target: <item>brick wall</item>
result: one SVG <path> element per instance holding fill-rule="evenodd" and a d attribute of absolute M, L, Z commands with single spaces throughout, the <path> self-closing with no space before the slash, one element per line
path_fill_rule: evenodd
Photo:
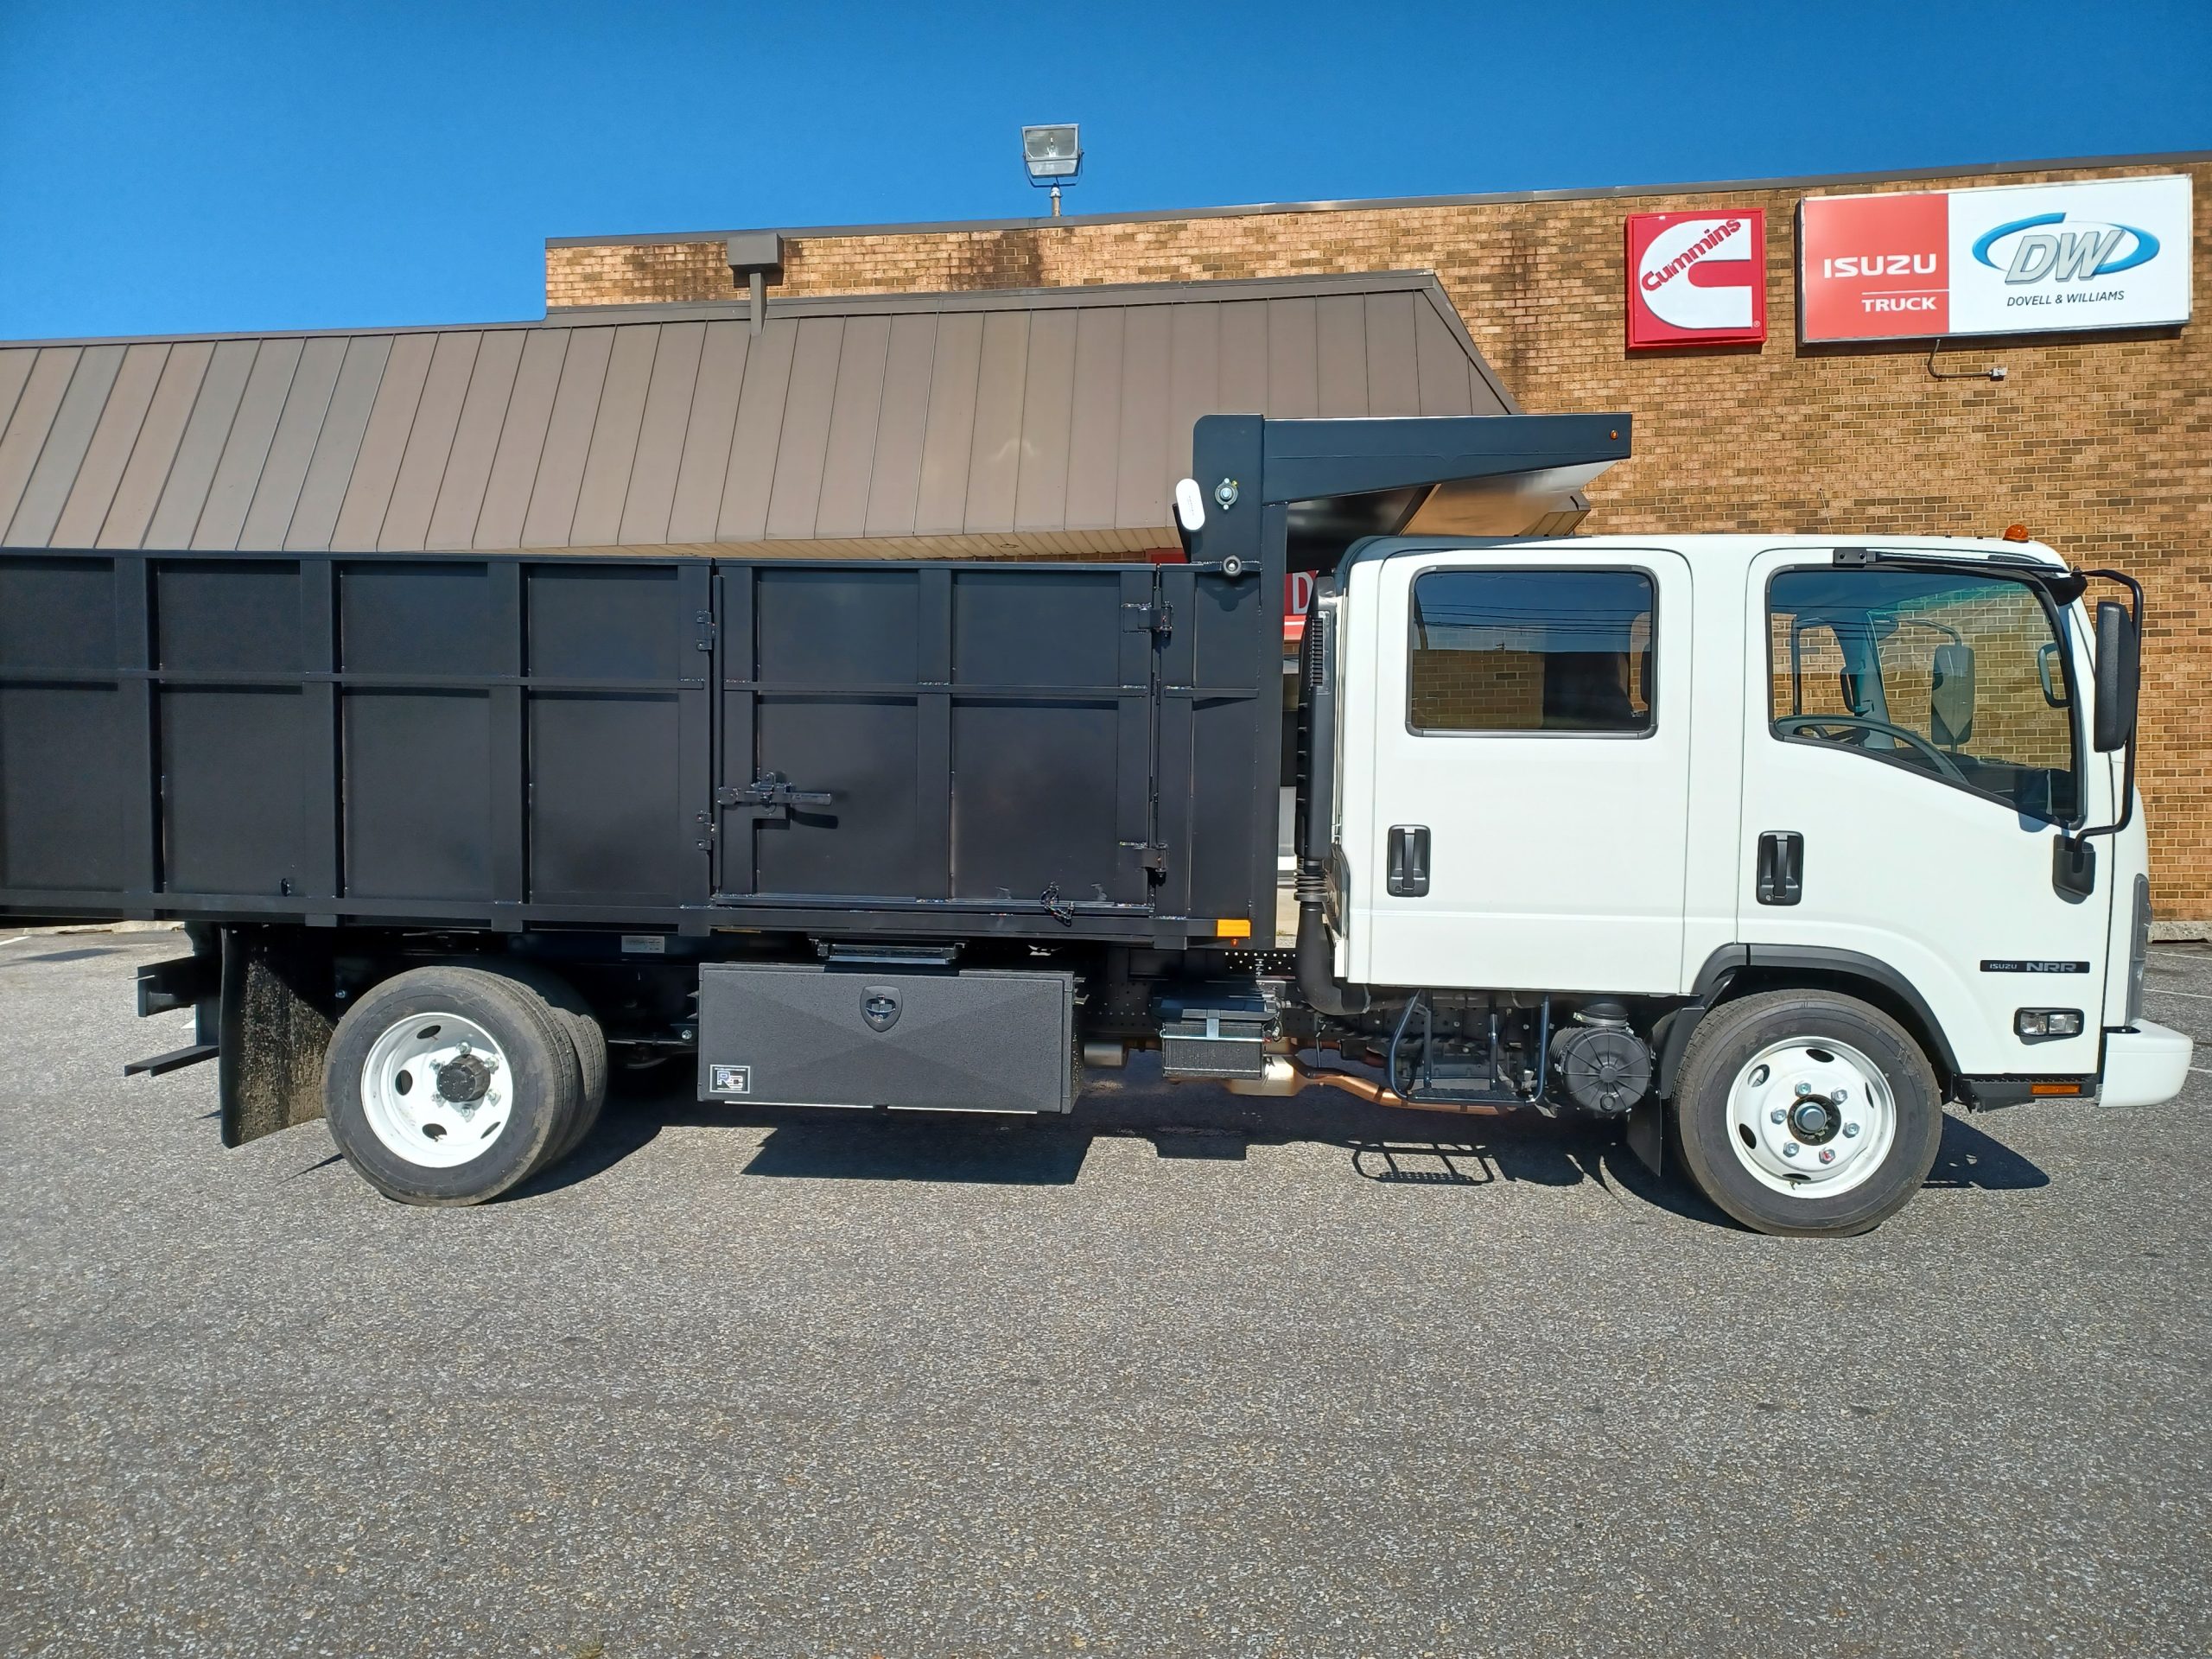
<path fill-rule="evenodd" d="M 1993 533 L 2017 520 L 2077 563 L 2118 564 L 2149 589 L 2141 785 L 2150 804 L 2158 902 L 2162 917 L 2212 921 L 2212 737 L 2196 690 L 2212 638 L 2212 321 L 2143 334 L 1957 346 L 1946 366 L 2005 363 L 2008 379 L 1938 381 L 1928 374 L 1926 345 L 1801 347 L 1795 344 L 1794 212 L 1802 189 L 1348 209 L 1314 213 L 787 238 L 785 270 L 772 295 L 1004 288 L 1408 269 L 1435 270 L 1487 359 L 1529 410 L 1630 410 L 1637 418 L 1635 456 L 1594 485 L 1587 532 L 1703 531 Z M 1770 338 L 1764 346 L 1630 355 L 1624 351 L 1621 265 L 1625 213 L 1761 206 L 1767 211 Z M 719 239 L 690 243 L 548 248 L 548 307 L 729 298 L 734 291 Z M 2196 176 L 2195 293 L 2212 296 L 2212 163 L 1961 175 L 1945 188 L 2179 171 Z M 1923 181 L 1843 189 L 1931 188 Z"/>

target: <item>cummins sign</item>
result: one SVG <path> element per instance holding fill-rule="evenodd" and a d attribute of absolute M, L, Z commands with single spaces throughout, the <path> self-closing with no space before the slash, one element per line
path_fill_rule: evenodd
<path fill-rule="evenodd" d="M 1759 342 L 1766 337 L 1764 213 L 1758 208 L 1690 213 L 1632 214 L 1626 219 L 1626 343 L 1631 350 L 1681 345 Z"/>
<path fill-rule="evenodd" d="M 1800 215 L 1800 333 L 1805 341 L 2036 333 L 2173 325 L 2190 315 L 2191 181 L 2176 175 L 1962 190 L 1805 199 Z"/>

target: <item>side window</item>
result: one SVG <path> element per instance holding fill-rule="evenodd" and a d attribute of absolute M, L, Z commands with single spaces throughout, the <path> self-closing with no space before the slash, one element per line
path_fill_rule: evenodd
<path fill-rule="evenodd" d="M 1777 737 L 1836 747 L 1923 772 L 2051 822 L 2069 822 L 2075 811 L 2074 736 L 2064 633 L 2028 582 L 1974 573 L 1829 567 L 1782 572 L 1770 583 L 1769 609 L 1771 719 Z"/>
<path fill-rule="evenodd" d="M 1559 732 L 1640 734 L 1652 729 L 1654 589 L 1650 577 L 1635 570 L 1444 570 L 1424 572 L 1413 585 L 1408 719 L 1417 732 Z"/>

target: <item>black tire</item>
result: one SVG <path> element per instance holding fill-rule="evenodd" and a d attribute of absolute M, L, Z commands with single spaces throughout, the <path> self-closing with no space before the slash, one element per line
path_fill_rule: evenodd
<path fill-rule="evenodd" d="M 1745 1226 L 1771 1236 L 1844 1236 L 1872 1230 L 1904 1205 L 1922 1186 L 1937 1155 L 1943 1123 L 1941 1092 L 1928 1058 L 1912 1035 L 1882 1010 L 1848 996 L 1823 991 L 1789 990 L 1756 994 L 1723 1005 L 1706 1015 L 1694 1033 L 1679 1071 L 1674 1104 L 1681 1154 L 1696 1185 L 1712 1202 Z M 1728 1096 L 1743 1070 L 1771 1045 L 1824 1038 L 1857 1051 L 1878 1070 L 1895 1104 L 1896 1128 L 1889 1149 L 1863 1182 L 1834 1196 L 1796 1197 L 1764 1184 L 1747 1166 L 1731 1138 Z"/>
<path fill-rule="evenodd" d="M 416 969 L 386 980 L 361 997 L 339 1023 L 328 1050 L 324 1085 L 327 1119 L 341 1154 L 368 1183 L 395 1201 L 425 1206 L 472 1205 L 496 1197 L 528 1178 L 577 1115 L 580 1077 L 575 1051 L 550 1010 L 533 991 L 501 975 L 471 967 L 442 965 Z M 364 1100 L 363 1071 L 379 1039 L 414 1016 L 449 1013 L 476 1023 L 496 1041 L 512 1071 L 512 1103 L 503 1128 L 484 1149 L 466 1161 L 442 1168 L 413 1161 L 396 1151 L 372 1126 Z"/>
<path fill-rule="evenodd" d="M 602 1113 L 609 1086 L 609 1053 L 604 1032 L 588 1004 L 564 977 L 539 963 L 510 960 L 501 962 L 498 969 L 533 990 L 545 1003 L 569 1040 L 579 1067 L 578 1106 L 565 1133 L 547 1151 L 537 1167 L 547 1169 L 564 1160 L 589 1136 Z"/>

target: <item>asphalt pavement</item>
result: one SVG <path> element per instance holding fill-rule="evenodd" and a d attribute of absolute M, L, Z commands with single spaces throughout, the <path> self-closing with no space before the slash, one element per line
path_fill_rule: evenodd
<path fill-rule="evenodd" d="M 2132 1111 L 2061 1101 L 1948 1123 L 1930 1188 L 1878 1234 L 1843 1242 L 1769 1240 L 1733 1229 L 1675 1179 L 1651 1181 L 1602 1128 L 1383 1113 L 1332 1099 L 1249 1103 L 1134 1069 L 1064 1124 L 728 1113 L 676 1099 L 614 1110 L 575 1161 L 492 1207 L 419 1211 L 385 1202 L 348 1172 L 316 1123 L 226 1154 L 217 1143 L 213 1067 L 125 1081 L 123 1062 L 184 1041 L 183 1016 L 132 1019 L 133 968 L 181 948 L 174 935 L 0 936 L 0 1652 L 23 1654 L 1132 1656 L 2202 1654 L 2212 1643 L 2212 1332 L 2205 1205 L 2212 1179 L 2212 950 L 2158 947 L 2150 1010 L 2207 1043 L 2183 1100 Z"/>

